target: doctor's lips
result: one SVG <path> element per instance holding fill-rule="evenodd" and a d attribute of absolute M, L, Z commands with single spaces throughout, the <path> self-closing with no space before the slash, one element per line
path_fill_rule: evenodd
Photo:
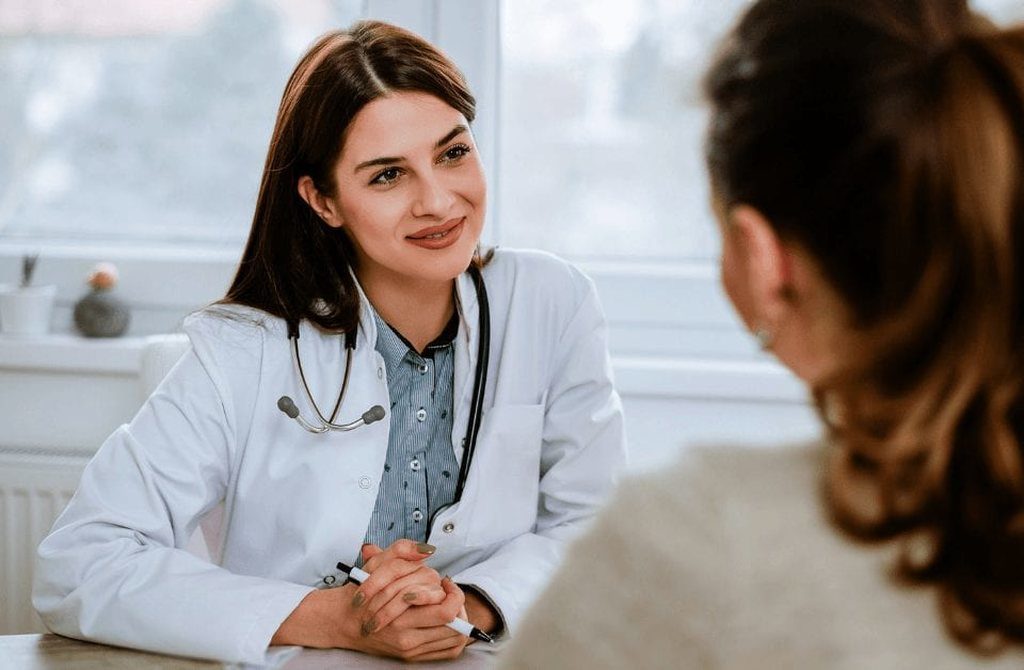
<path fill-rule="evenodd" d="M 452 245 L 458 240 L 465 226 L 465 216 L 447 221 L 443 224 L 424 228 L 405 238 L 418 246 L 430 249 L 442 249 Z"/>

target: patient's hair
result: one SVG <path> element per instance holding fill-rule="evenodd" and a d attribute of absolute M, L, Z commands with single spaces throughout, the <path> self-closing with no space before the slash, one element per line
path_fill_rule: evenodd
<path fill-rule="evenodd" d="M 307 319 L 328 331 L 350 331 L 358 326 L 359 296 L 349 269 L 357 259 L 346 232 L 327 226 L 297 192 L 300 177 L 309 175 L 320 193 L 333 198 L 336 188 L 332 174 L 352 120 L 369 102 L 396 92 L 420 92 L 433 95 L 461 113 L 471 123 L 475 115 L 475 101 L 461 72 L 448 57 L 416 34 L 379 21 L 361 21 L 346 30 L 327 33 L 317 40 L 300 60 L 285 87 L 268 152 L 250 234 L 236 275 L 223 302 L 248 305 L 285 319 Z M 479 265 L 485 262 L 478 256 L 473 261 Z"/>
<path fill-rule="evenodd" d="M 838 353 L 842 371 L 815 389 L 822 415 L 834 430 L 836 448 L 826 487 L 829 506 L 838 524 L 864 537 L 902 537 L 902 576 L 939 585 L 942 616 L 953 636 L 978 652 L 993 651 L 1009 638 L 1024 638 L 1024 138 L 1024 28 L 999 29 L 954 0 L 761 0 L 749 9 L 724 44 L 705 81 L 712 112 L 706 148 L 713 187 L 726 206 L 746 203 L 762 211 L 782 239 L 809 252 L 851 313 L 850 346 Z"/>

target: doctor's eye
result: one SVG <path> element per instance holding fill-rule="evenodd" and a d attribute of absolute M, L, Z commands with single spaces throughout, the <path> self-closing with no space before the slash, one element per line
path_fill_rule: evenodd
<path fill-rule="evenodd" d="M 444 152 L 438 162 L 446 162 L 453 163 L 457 162 L 464 157 L 473 151 L 468 145 L 459 143 L 450 147 Z"/>
<path fill-rule="evenodd" d="M 401 175 L 401 169 L 397 167 L 389 167 L 377 173 L 370 181 L 370 185 L 383 185 L 385 186 L 393 184 Z"/>

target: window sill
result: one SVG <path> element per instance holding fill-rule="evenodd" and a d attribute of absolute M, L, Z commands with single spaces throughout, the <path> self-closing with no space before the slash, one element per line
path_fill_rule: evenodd
<path fill-rule="evenodd" d="M 141 353 L 146 339 L 141 337 L 129 337 L 102 339 L 91 339 L 69 334 L 51 334 L 43 336 L 28 338 L 16 338 L 0 335 L 0 370 L 36 371 L 45 372 L 75 372 L 116 375 L 137 375 L 140 369 Z"/>

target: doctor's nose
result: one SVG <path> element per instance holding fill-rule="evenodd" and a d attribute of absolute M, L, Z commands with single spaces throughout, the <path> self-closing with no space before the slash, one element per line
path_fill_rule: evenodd
<path fill-rule="evenodd" d="M 417 217 L 428 217 L 445 218 L 450 211 L 455 202 L 455 196 L 451 189 L 440 179 L 433 176 L 427 176 L 420 179 L 412 208 L 412 214 Z"/>

